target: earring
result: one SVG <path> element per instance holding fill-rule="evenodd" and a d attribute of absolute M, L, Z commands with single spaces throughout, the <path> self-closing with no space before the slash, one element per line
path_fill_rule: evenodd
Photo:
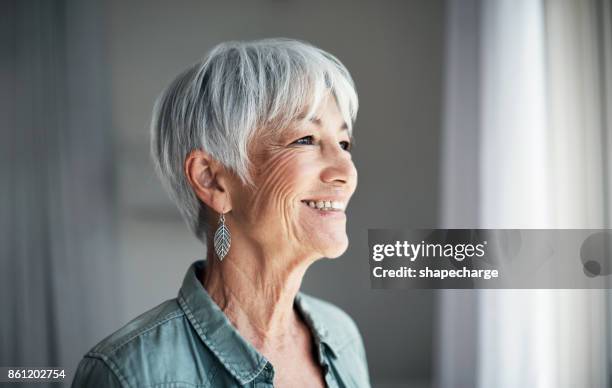
<path fill-rule="evenodd" d="M 223 212 L 220 216 L 219 223 L 220 224 L 214 235 L 214 248 L 218 258 L 221 262 L 227 254 L 229 250 L 231 243 L 231 235 L 229 230 L 225 223 L 225 218 Z"/>

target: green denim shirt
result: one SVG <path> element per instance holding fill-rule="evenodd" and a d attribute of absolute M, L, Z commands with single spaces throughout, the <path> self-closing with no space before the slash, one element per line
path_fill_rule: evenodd
<path fill-rule="evenodd" d="M 199 281 L 200 274 L 205 265 L 205 260 L 193 262 L 187 272 L 177 298 L 169 300 L 139 316 L 92 348 L 79 364 L 71 387 L 272 387 L 275 370 L 272 364 L 238 333 L 226 316 L 211 298 Z M 346 313 L 331 304 L 299 292 L 294 303 L 313 334 L 318 359 L 325 373 L 325 380 L 328 387 L 369 387 L 370 383 L 364 346 L 356 325 Z"/>

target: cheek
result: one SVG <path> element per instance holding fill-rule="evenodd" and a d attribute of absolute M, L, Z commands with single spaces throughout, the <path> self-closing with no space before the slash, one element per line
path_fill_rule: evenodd
<path fill-rule="evenodd" d="M 295 152 L 283 151 L 273 156 L 260 167 L 258 175 L 255 180 L 256 189 L 252 194 L 249 201 L 249 207 L 254 210 L 251 213 L 254 219 L 260 221 L 268 216 L 280 217 L 287 218 L 289 212 L 293 211 L 299 203 L 299 195 L 304 173 L 304 167 L 300 160 L 300 155 Z"/>
<path fill-rule="evenodd" d="M 351 159 L 351 166 L 350 164 L 351 170 L 351 178 L 349 179 L 350 185 L 350 196 L 351 198 L 356 189 L 358 181 L 358 175 L 356 167 L 352 161 Z"/>

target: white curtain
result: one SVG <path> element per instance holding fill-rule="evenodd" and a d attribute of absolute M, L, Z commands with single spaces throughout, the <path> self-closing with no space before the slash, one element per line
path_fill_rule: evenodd
<path fill-rule="evenodd" d="M 118 255 L 115 241 L 114 164 L 110 118 L 106 57 L 104 46 L 104 7 L 97 0 L 27 1 L 0 1 L 0 111 L 2 138 L 0 142 L 0 293 L 0 365 L 7 367 L 59 367 L 67 372 L 66 386 L 72 381 L 70 375 L 85 352 L 115 328 L 123 315 L 118 288 Z M 31 383 L 35 387 L 57 386 L 51 383 Z"/>
<path fill-rule="evenodd" d="M 449 2 L 448 26 L 449 36 L 446 103 L 443 222 L 446 227 L 521 228 L 609 228 L 611 127 L 611 31 L 609 2 L 596 0 L 562 1 L 498 0 L 471 2 L 471 13 L 466 13 L 456 1 Z M 609 343 L 607 290 L 484 290 L 463 292 L 446 291 L 441 293 L 442 306 L 462 304 L 477 313 L 469 316 L 454 314 L 461 308 L 441 309 L 442 321 L 450 322 L 464 321 L 465 332 L 449 324 L 440 324 L 440 335 L 452 343 L 447 346 L 441 341 L 439 345 L 438 384 L 444 386 L 519 387 L 591 387 L 608 386 Z M 473 372 L 463 372 L 453 359 L 473 359 Z M 465 153 L 477 156 L 468 164 L 457 156 Z M 452 181 L 449 176 L 467 176 L 467 183 Z M 459 346 L 454 338 L 470 339 L 469 345 Z M 461 76 L 466 73 L 476 80 L 468 85 Z M 452 196 L 458 184 L 463 195 L 459 198 Z M 462 46 L 477 53 L 468 59 Z M 474 97 L 476 102 L 465 102 L 465 94 Z"/>

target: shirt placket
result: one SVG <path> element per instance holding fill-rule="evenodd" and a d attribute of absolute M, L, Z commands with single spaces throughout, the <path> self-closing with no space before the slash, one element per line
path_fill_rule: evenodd
<path fill-rule="evenodd" d="M 324 372 L 324 377 L 326 384 L 327 388 L 334 388 L 338 387 L 338 383 L 336 377 L 333 372 L 330 361 L 325 351 L 323 344 L 320 342 L 318 342 L 318 352 L 320 363 L 323 368 Z"/>
<path fill-rule="evenodd" d="M 273 366 L 268 362 L 262 371 L 253 382 L 252 388 L 269 388 L 273 387 L 274 373 Z"/>

